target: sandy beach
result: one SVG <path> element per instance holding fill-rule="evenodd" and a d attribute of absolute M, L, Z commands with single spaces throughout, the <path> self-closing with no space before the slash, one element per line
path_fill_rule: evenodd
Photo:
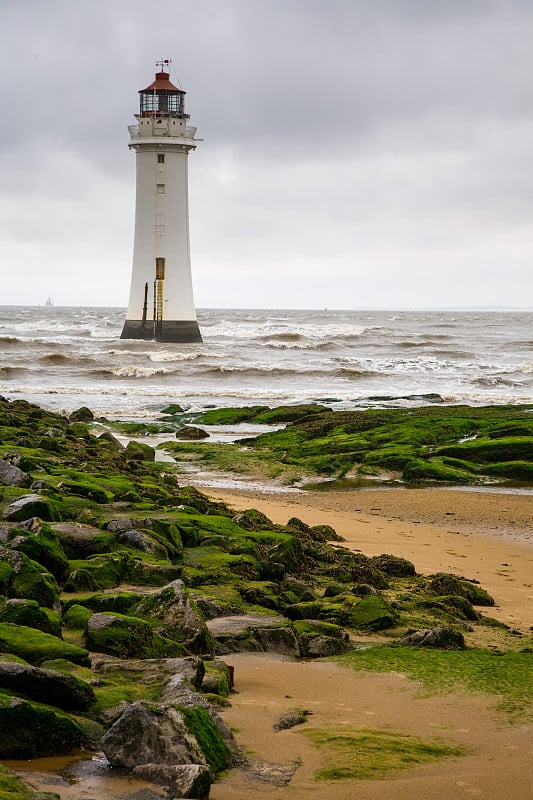
<path fill-rule="evenodd" d="M 350 800 L 355 797 L 371 800 L 384 798 L 448 800 L 471 797 L 525 800 L 533 797 L 529 776 L 533 744 L 533 725 L 509 722 L 492 697 L 458 693 L 424 696 L 418 684 L 399 675 L 357 673 L 329 662 L 294 663 L 267 655 L 233 655 L 237 693 L 232 696 L 232 707 L 223 713 L 226 720 L 236 731 L 241 747 L 254 758 L 287 767 L 299 764 L 291 780 L 285 787 L 251 778 L 245 770 L 233 770 L 212 788 L 212 800 L 243 800 L 252 796 L 272 800 Z M 475 579 L 495 597 L 497 606 L 488 613 L 527 635 L 533 622 L 532 607 L 533 583 L 532 497 L 527 495 L 424 489 L 416 490 L 368 490 L 356 492 L 275 494 L 244 491 L 209 491 L 210 495 L 240 509 L 253 506 L 282 524 L 295 515 L 309 524 L 329 523 L 345 538 L 347 546 L 369 555 L 390 552 L 411 559 L 420 573 L 447 571 Z M 299 706 L 313 712 L 306 725 L 321 728 L 345 723 L 358 728 L 385 729 L 430 738 L 437 736 L 467 749 L 467 754 L 391 774 L 378 780 L 318 782 L 312 777 L 324 758 L 302 733 L 303 725 L 275 733 L 272 727 L 280 714 Z"/>

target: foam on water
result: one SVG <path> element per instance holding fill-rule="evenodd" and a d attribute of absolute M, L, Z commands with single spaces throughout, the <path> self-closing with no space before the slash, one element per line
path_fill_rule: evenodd
<path fill-rule="evenodd" d="M 394 405 L 425 402 L 416 398 L 437 394 L 448 403 L 533 403 L 533 363 L 531 359 L 532 312 L 465 312 L 295 311 L 205 310 L 198 313 L 204 343 L 186 345 L 120 339 L 125 310 L 104 308 L 26 308 L 0 307 L 0 393 L 8 397 L 27 397 L 47 406 L 69 410 L 84 403 L 105 414 L 127 410 L 133 413 L 153 413 L 153 406 L 175 400 L 190 405 L 274 404 L 328 399 L 332 406 L 346 408 L 372 404 L 368 397 L 388 397 L 381 404 Z"/>

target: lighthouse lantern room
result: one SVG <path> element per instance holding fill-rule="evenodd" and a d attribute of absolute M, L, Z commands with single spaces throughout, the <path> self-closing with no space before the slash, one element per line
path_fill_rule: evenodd
<path fill-rule="evenodd" d="M 189 115 L 185 113 L 185 92 L 170 81 L 169 68 L 170 60 L 160 60 L 158 64 L 159 69 L 152 84 L 139 92 L 140 100 L 139 113 L 135 115 L 138 124 L 129 126 L 130 140 L 128 146 L 136 152 L 136 199 L 134 249 L 129 304 L 121 338 L 154 340 L 164 342 L 200 342 L 201 336 L 196 318 L 193 295 L 190 256 L 188 196 L 188 153 L 196 147 L 196 128 L 188 125 Z"/>

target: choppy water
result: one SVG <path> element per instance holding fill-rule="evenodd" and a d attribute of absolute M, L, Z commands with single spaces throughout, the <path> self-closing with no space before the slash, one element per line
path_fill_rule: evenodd
<path fill-rule="evenodd" d="M 109 415 L 148 415 L 171 400 L 189 406 L 265 403 L 272 405 L 294 401 L 327 400 L 340 409 L 372 404 L 403 405 L 421 402 L 425 395 L 439 394 L 444 402 L 477 404 L 533 402 L 533 312 L 433 311 L 357 311 L 203 310 L 198 313 L 204 344 L 165 344 L 119 339 L 126 312 L 110 308 L 24 307 L 0 306 L 0 394 L 10 398 L 26 398 L 53 409 L 69 411 L 85 403 L 98 412 Z"/>

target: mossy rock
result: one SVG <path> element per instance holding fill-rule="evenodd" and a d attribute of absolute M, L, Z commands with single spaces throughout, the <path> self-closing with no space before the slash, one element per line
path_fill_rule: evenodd
<path fill-rule="evenodd" d="M 232 521 L 244 529 L 250 531 L 256 531 L 264 529 L 272 529 L 273 524 L 269 518 L 264 514 L 253 508 L 240 512 L 233 516 Z"/>
<path fill-rule="evenodd" d="M 280 595 L 280 589 L 279 584 L 269 581 L 244 581 L 237 585 L 238 591 L 245 603 L 252 606 L 259 606 L 274 610 L 278 610 L 288 604 Z M 293 603 L 297 602 L 298 598 L 294 597 Z"/>
<path fill-rule="evenodd" d="M 198 608 L 181 580 L 176 580 L 164 587 L 159 591 L 143 597 L 131 609 L 131 615 L 145 619 L 156 625 L 159 632 L 167 638 L 180 643 L 189 653 L 195 653 L 205 656 L 214 654 L 214 641 Z"/>
<path fill-rule="evenodd" d="M 0 690 L 60 708 L 65 711 L 74 712 L 86 711 L 95 701 L 94 689 L 86 682 L 74 676 L 48 669 L 39 668 L 35 666 L 4 662 L 0 664 Z"/>
<path fill-rule="evenodd" d="M 514 461 L 506 461 L 483 466 L 483 471 L 484 475 L 501 477 L 518 481 L 522 481 L 530 483 L 533 482 L 533 461 L 516 460 Z"/>
<path fill-rule="evenodd" d="M 251 406 L 247 407 L 225 408 L 212 409 L 203 412 L 197 417 L 197 421 L 207 425 L 232 425 L 250 421 L 259 413 L 265 411 L 265 412 L 270 410 L 268 406 Z"/>
<path fill-rule="evenodd" d="M 184 413 L 184 410 L 181 405 L 173 403 L 175 404 L 170 404 L 160 411 L 161 414 L 170 415 L 176 415 Z"/>
<path fill-rule="evenodd" d="M 83 560 L 73 560 L 69 562 L 70 572 L 64 587 L 66 592 L 76 592 L 97 589 L 113 588 L 121 583 L 126 568 L 127 560 L 125 556 L 115 553 L 92 556 Z"/>
<path fill-rule="evenodd" d="M 41 565 L 33 561 L 22 553 L 0 546 L 0 591 L 8 597 L 34 600 L 41 606 L 52 607 L 59 597 L 59 590 L 55 578 Z"/>
<path fill-rule="evenodd" d="M 340 581 L 348 583 L 364 583 L 369 584 L 377 589 L 382 589 L 388 586 L 387 576 L 378 568 L 373 560 L 361 554 L 356 554 L 337 550 L 338 556 L 337 562 L 331 572 L 333 577 Z"/>
<path fill-rule="evenodd" d="M 68 573 L 68 561 L 62 546 L 56 534 L 48 523 L 41 523 L 36 531 L 27 531 L 16 528 L 10 532 L 10 546 L 25 555 L 32 560 L 41 564 L 59 581 L 63 581 Z"/>
<path fill-rule="evenodd" d="M 113 502 L 114 498 L 113 493 L 103 487 L 87 482 L 64 480 L 59 483 L 57 487 L 63 494 L 76 496 L 90 499 L 99 504 L 105 504 Z"/>
<path fill-rule="evenodd" d="M 89 654 L 86 650 L 66 642 L 56 637 L 30 627 L 6 623 L 0 623 L 0 650 L 19 656 L 30 664 L 39 665 L 46 660 L 61 658 L 83 666 L 90 666 Z"/>
<path fill-rule="evenodd" d="M 0 757 L 8 759 L 29 759 L 49 755 L 68 753 L 86 744 L 86 737 L 79 723 L 66 714 L 42 704 L 31 702 L 3 693 L 0 697 Z"/>
<path fill-rule="evenodd" d="M 473 441 L 469 441 L 458 444 L 439 447 L 435 452 L 439 455 L 445 455 L 464 459 L 479 464 L 487 464 L 499 462 L 522 461 L 530 462 L 533 457 L 533 436 L 517 436 L 503 437 L 496 439 L 489 439 L 479 438 Z"/>
<path fill-rule="evenodd" d="M 62 603 L 64 618 L 73 606 L 78 605 L 88 610 L 93 613 L 108 611 L 127 614 L 135 603 L 139 602 L 145 597 L 145 593 L 129 591 L 127 592 L 98 592 L 93 594 L 83 595 L 79 595 L 72 599 L 64 600 Z"/>
<path fill-rule="evenodd" d="M 187 729 L 196 739 L 211 771 L 215 775 L 224 770 L 230 765 L 231 753 L 215 723 L 207 710 L 198 704 L 190 707 L 176 706 L 183 716 Z"/>
<path fill-rule="evenodd" d="M 378 596 L 363 597 L 351 610 L 349 617 L 349 623 L 352 627 L 379 631 L 396 625 L 396 617 L 394 611 L 388 603 L 382 598 Z"/>
<path fill-rule="evenodd" d="M 73 604 L 63 616 L 62 620 L 65 628 L 72 630 L 84 630 L 88 621 L 92 615 L 91 611 L 83 606 L 78 604 Z"/>
<path fill-rule="evenodd" d="M 50 609 L 44 609 L 40 607 L 36 601 L 23 599 L 10 599 L 4 602 L 0 598 L 0 622 L 11 623 L 37 629 L 54 636 L 60 636 L 61 625 L 61 621 L 58 613 Z"/>
<path fill-rule="evenodd" d="M 369 596 L 361 599 L 345 594 L 313 603 L 300 603 L 295 606 L 290 606 L 285 613 L 290 619 L 324 620 L 338 625 L 357 629 L 382 630 L 393 626 L 396 622 L 394 611 L 390 605 L 380 596 Z"/>
<path fill-rule="evenodd" d="M 181 565 L 174 565 L 150 562 L 140 559 L 130 558 L 127 563 L 126 569 L 123 577 L 123 581 L 134 585 L 143 586 L 162 587 L 182 576 L 182 569 Z"/>
<path fill-rule="evenodd" d="M 69 422 L 70 424 L 78 422 L 92 422 L 94 419 L 94 415 L 92 411 L 86 406 L 82 406 L 72 412 L 69 416 Z"/>
<path fill-rule="evenodd" d="M 24 521 L 36 516 L 45 521 L 57 521 L 61 519 L 60 504 L 49 498 L 36 494 L 25 494 L 14 501 L 4 509 L 3 517 L 11 522 Z"/>
<path fill-rule="evenodd" d="M 225 552 L 221 547 L 213 546 L 185 548 L 184 553 L 184 566 L 182 576 L 186 584 L 193 587 L 206 583 L 212 583 L 218 581 L 225 583 L 232 582 L 239 578 L 250 580 L 255 580 L 262 577 L 260 573 L 264 572 L 257 560 L 247 554 L 232 554 Z"/>
<path fill-rule="evenodd" d="M 82 523 L 80 519 L 76 522 L 70 522 L 56 523 L 51 529 L 60 542 L 62 548 L 68 559 L 78 559 L 114 551 L 117 547 L 116 539 L 113 535 L 90 524 Z"/>
<path fill-rule="evenodd" d="M 451 596 L 436 597 L 430 600 L 423 601 L 420 605 L 425 608 L 437 608 L 454 617 L 463 618 L 470 621 L 480 621 L 481 615 L 475 609 L 470 601 L 466 597 L 457 595 L 449 595 Z"/>
<path fill-rule="evenodd" d="M 495 602 L 491 595 L 478 585 L 472 582 L 447 573 L 439 573 L 431 580 L 430 585 L 431 591 L 438 595 L 455 595 L 467 598 L 473 605 L 486 606 L 494 606 Z"/>
<path fill-rule="evenodd" d="M 372 561 L 380 571 L 389 576 L 396 577 L 410 577 L 416 575 L 416 571 L 414 566 L 411 562 L 404 558 L 388 554 L 383 554 L 378 556 L 373 557 Z"/>
<path fill-rule="evenodd" d="M 328 598 L 337 596 L 344 593 L 346 590 L 346 586 L 342 584 L 338 583 L 330 583 L 325 587 L 324 592 L 324 597 Z"/>
<path fill-rule="evenodd" d="M 155 449 L 149 445 L 143 442 L 139 442 L 131 440 L 128 444 L 124 452 L 124 456 L 127 461 L 142 462 L 155 462 Z"/>
<path fill-rule="evenodd" d="M 232 686 L 229 667 L 225 662 L 218 660 L 213 661 L 204 661 L 205 671 L 201 687 L 202 692 L 216 695 L 225 698 L 229 696 Z"/>
<path fill-rule="evenodd" d="M 466 484 L 479 482 L 478 477 L 473 473 L 475 466 L 470 470 L 459 469 L 445 464 L 442 460 L 433 458 L 427 460 L 419 459 L 415 459 L 408 462 L 403 469 L 402 479 L 407 482 L 437 481 L 455 484 Z"/>
<path fill-rule="evenodd" d="M 103 612 L 92 615 L 88 622 L 85 636 L 86 646 L 89 650 L 117 656 L 121 658 L 167 658 L 178 657 L 184 654 L 184 648 L 179 644 L 155 633 L 152 625 L 146 621 L 138 618 L 114 613 Z"/>
<path fill-rule="evenodd" d="M 303 657 L 312 658 L 338 655 L 346 651 L 347 645 L 348 635 L 341 626 L 326 622 L 317 620 L 302 620 L 294 622 L 294 627 L 296 631 L 300 645 L 300 652 Z"/>

